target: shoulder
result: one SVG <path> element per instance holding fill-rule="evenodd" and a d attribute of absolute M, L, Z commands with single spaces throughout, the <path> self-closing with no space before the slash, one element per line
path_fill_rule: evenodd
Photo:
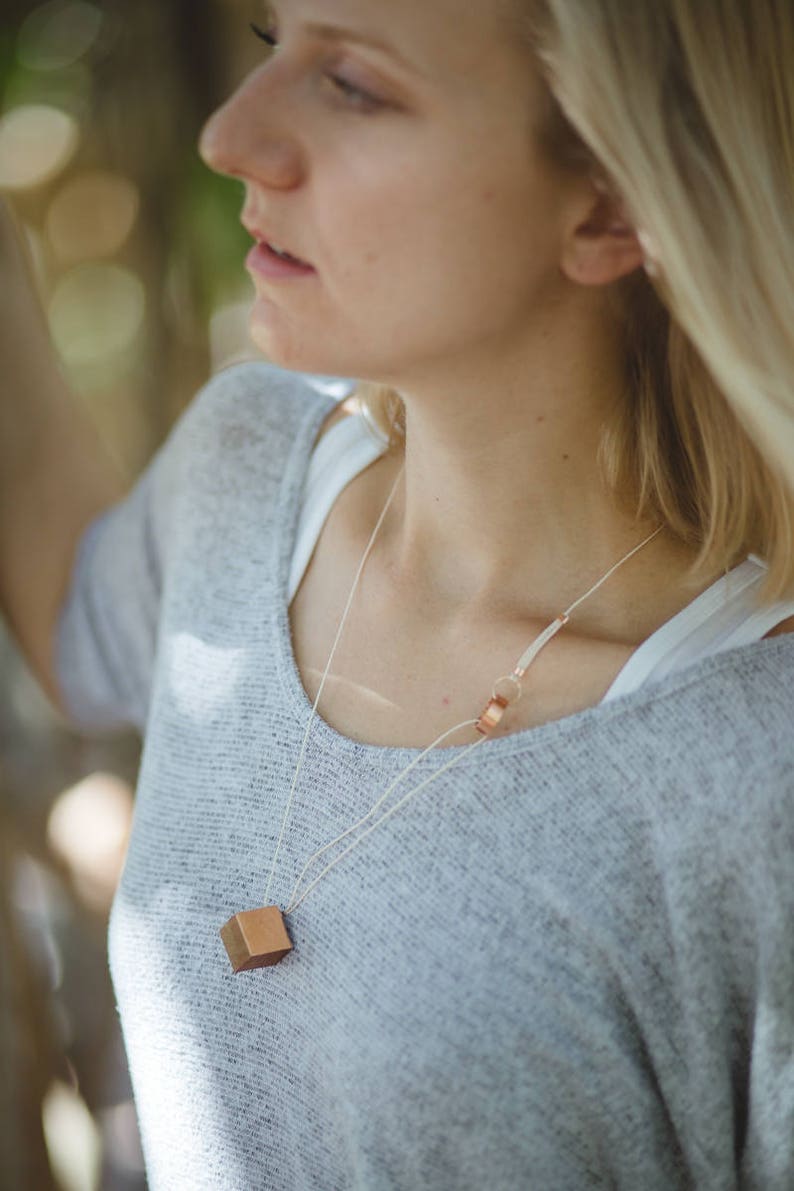
<path fill-rule="evenodd" d="M 784 619 L 764 637 L 736 647 L 718 650 L 648 687 L 638 701 L 666 711 L 680 706 L 683 715 L 689 715 L 693 706 L 697 706 L 704 716 L 712 716 L 727 726 L 728 722 L 743 720 L 761 730 L 765 724 L 777 726 L 794 712 L 794 618 Z"/>
<path fill-rule="evenodd" d="M 746 811 L 758 826 L 776 821 L 784 805 L 786 821 L 794 825 L 794 734 L 791 729 L 794 712 L 794 635 L 784 634 L 770 640 L 763 640 L 712 656 L 667 679 L 638 702 L 639 714 L 633 722 L 639 747 L 643 747 L 660 785 L 686 791 L 687 806 L 694 812 L 699 807 L 708 822 L 724 813 L 724 826 L 734 831 Z"/>
<path fill-rule="evenodd" d="M 266 363 L 255 362 L 235 365 L 215 375 L 199 391 L 177 421 L 160 452 L 163 470 L 174 477 L 175 482 L 194 481 L 201 477 L 232 477 L 234 473 L 279 472 L 296 445 L 313 441 L 324 418 L 337 407 L 337 398 L 313 378 L 281 369 Z"/>
<path fill-rule="evenodd" d="M 232 366 L 211 378 L 199 391 L 180 416 L 136 487 L 139 505 L 143 500 L 158 518 L 168 521 L 194 518 L 200 507 L 218 517 L 231 501 L 234 509 L 270 498 L 294 459 L 296 467 L 303 467 L 324 419 L 336 408 L 338 399 L 315 379 L 257 362 Z"/>
<path fill-rule="evenodd" d="M 720 726 L 724 732 L 733 731 L 738 739 L 749 747 L 757 741 L 762 754 L 773 741 L 794 761 L 794 735 L 788 730 L 794 710 L 794 636 L 784 629 L 768 635 L 774 639 L 765 639 L 715 655 L 681 672 L 682 704 L 686 713 L 693 707 L 698 707 L 702 716 Z"/>
<path fill-rule="evenodd" d="M 622 715 L 617 706 L 610 736 L 611 758 L 622 775 L 631 774 L 630 806 L 640 806 L 650 828 L 653 854 L 668 889 L 674 884 L 687 904 L 700 915 L 710 905 L 717 925 L 729 909 L 724 903 L 724 890 L 775 889 L 778 898 L 785 882 L 789 900 L 794 893 L 790 878 L 794 852 L 794 687 L 794 635 L 784 635 L 772 640 L 764 640 L 713 656 L 659 682 L 656 689 L 628 698 Z M 739 918 L 759 908 L 741 904 L 741 897 L 730 909 Z M 714 936 L 728 937 L 715 925 Z"/>
<path fill-rule="evenodd" d="M 781 803 L 787 806 L 786 817 L 794 823 L 794 681 L 794 634 L 754 642 L 704 658 L 627 696 L 585 713 L 580 748 L 589 747 L 595 764 L 614 765 L 617 773 L 631 776 L 630 785 L 653 819 L 675 834 L 675 824 L 686 824 L 689 838 L 693 821 L 700 823 L 697 838 L 708 839 L 718 821 L 729 834 L 736 830 L 740 808 L 772 822 Z"/>
<path fill-rule="evenodd" d="M 235 426 L 257 432 L 265 428 L 295 428 L 321 408 L 335 409 L 337 399 L 331 386 L 313 377 L 285 370 L 264 362 L 250 362 L 231 366 L 211 378 L 198 393 L 180 421 L 192 432 L 215 430 L 224 426 Z"/>

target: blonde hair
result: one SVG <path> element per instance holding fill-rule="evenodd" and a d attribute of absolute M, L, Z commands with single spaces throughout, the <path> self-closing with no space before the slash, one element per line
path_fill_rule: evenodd
<path fill-rule="evenodd" d="M 765 595 L 771 599 L 794 587 L 794 11 L 787 0 L 594 0 L 523 0 L 523 27 L 549 81 L 551 114 L 542 142 L 562 162 L 606 180 L 631 213 L 650 258 L 651 280 L 639 273 L 620 285 L 626 314 L 626 396 L 619 421 L 605 432 L 602 455 L 606 477 L 617 491 L 632 493 L 638 516 L 658 518 L 698 551 L 697 567 L 712 573 L 732 566 L 747 553 L 760 554 L 770 567 Z M 401 401 L 393 391 L 366 384 L 360 391 L 373 416 L 399 434 Z"/>

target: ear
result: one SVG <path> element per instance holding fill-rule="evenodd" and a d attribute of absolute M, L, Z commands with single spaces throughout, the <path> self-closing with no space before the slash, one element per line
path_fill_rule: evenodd
<path fill-rule="evenodd" d="M 643 249 L 637 234 L 619 200 L 599 188 L 591 187 L 589 192 L 585 213 L 580 212 L 572 224 L 563 246 L 561 270 L 568 279 L 582 285 L 601 286 L 618 280 L 645 264 Z"/>

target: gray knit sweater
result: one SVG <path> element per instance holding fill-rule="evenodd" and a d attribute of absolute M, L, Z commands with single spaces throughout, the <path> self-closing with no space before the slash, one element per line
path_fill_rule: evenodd
<path fill-rule="evenodd" d="M 96 524 L 84 541 L 59 638 L 61 682 L 76 718 L 89 725 L 132 722 L 147 729 L 132 841 L 112 917 L 109 951 L 154 1191 L 405 1189 L 409 1191 L 580 1191 L 587 1188 L 793 1191 L 794 1167 L 794 638 L 783 637 L 714 657 L 650 688 L 559 721 L 489 742 L 415 798 L 330 873 L 289 919 L 295 950 L 278 967 L 233 975 L 217 930 L 232 913 L 261 905 L 276 837 L 309 708 L 291 650 L 285 584 L 311 444 L 331 403 L 297 377 L 258 364 L 223 373 L 202 393 L 128 500 Z M 314 727 L 271 897 L 283 906 L 307 856 L 362 816 L 415 751 L 355 743 L 319 720 Z M 418 778 L 439 766 L 438 752 L 419 764 Z"/>

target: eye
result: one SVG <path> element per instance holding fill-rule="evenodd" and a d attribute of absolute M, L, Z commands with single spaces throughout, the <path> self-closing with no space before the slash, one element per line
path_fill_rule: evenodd
<path fill-rule="evenodd" d="M 361 112 L 373 112 L 384 106 L 384 101 L 338 74 L 328 74 L 326 77 L 328 81 L 349 107 Z"/>
<path fill-rule="evenodd" d="M 250 27 L 255 36 L 266 43 L 270 48 L 274 50 L 278 48 L 278 32 L 274 24 L 264 29 L 251 21 Z"/>
<path fill-rule="evenodd" d="M 386 106 L 384 101 L 363 88 L 358 86 L 342 76 L 329 71 L 324 77 L 327 82 L 344 102 L 347 107 L 363 114 L 374 112 Z M 250 28 L 256 37 L 265 43 L 273 52 L 279 48 L 278 29 L 274 23 L 264 28 L 250 21 Z"/>

